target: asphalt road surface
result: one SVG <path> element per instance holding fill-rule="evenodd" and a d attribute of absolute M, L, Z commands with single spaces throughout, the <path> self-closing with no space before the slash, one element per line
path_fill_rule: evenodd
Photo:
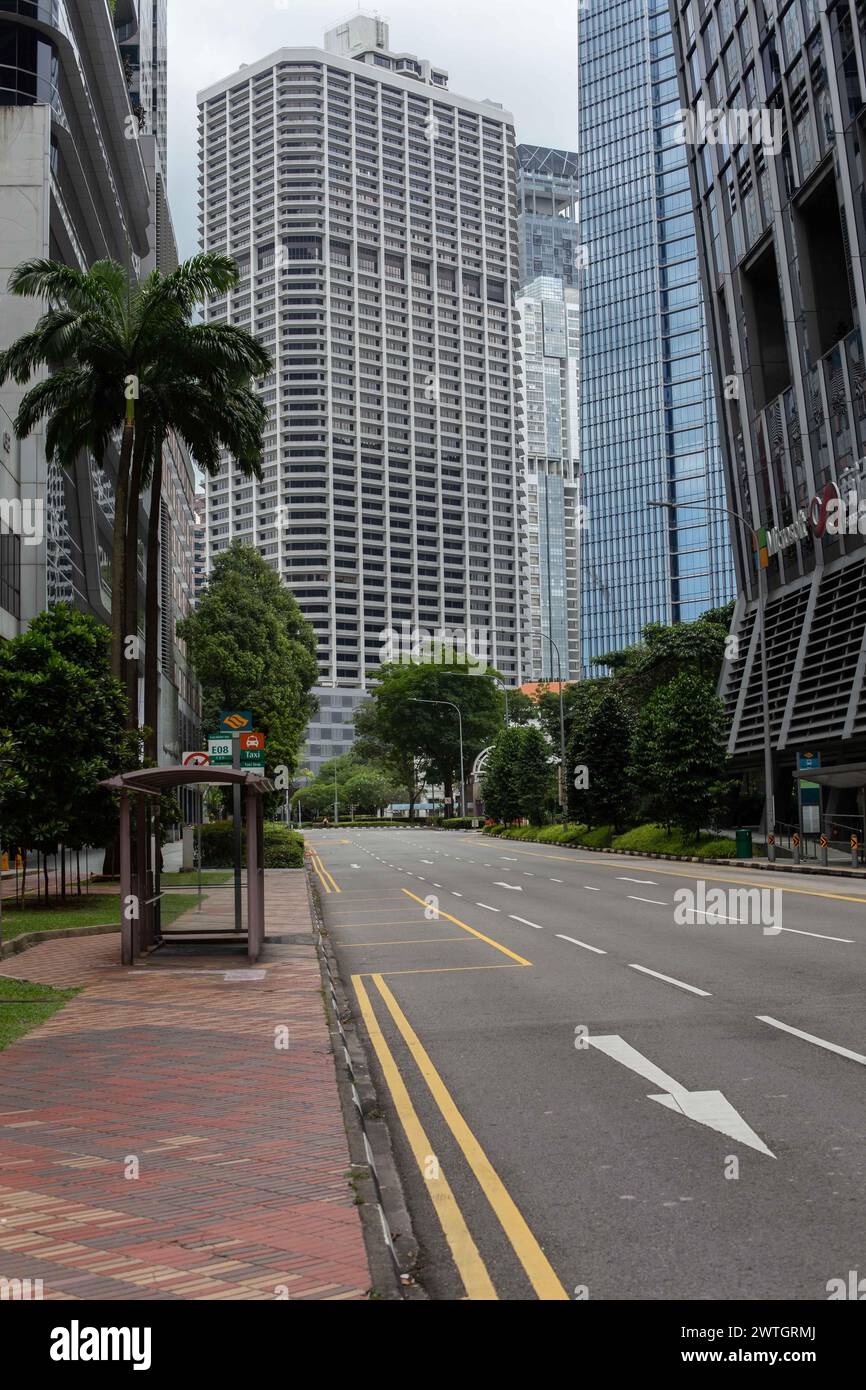
<path fill-rule="evenodd" d="M 452 832 L 333 829 L 308 835 L 326 922 L 379 1088 L 422 1256 L 419 1275 L 430 1296 L 441 1299 L 827 1299 L 829 1281 L 866 1277 L 866 1025 L 866 884 L 852 878 L 804 876 L 602 855 Z"/>

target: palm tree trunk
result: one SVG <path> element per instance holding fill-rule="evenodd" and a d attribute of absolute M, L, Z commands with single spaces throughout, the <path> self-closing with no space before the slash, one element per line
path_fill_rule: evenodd
<path fill-rule="evenodd" d="M 145 747 L 146 759 L 158 764 L 159 736 L 159 677 L 158 668 L 160 607 L 159 603 L 161 494 L 163 469 L 162 448 L 158 448 L 154 458 L 151 486 L 146 565 L 145 628 L 146 639 L 145 652 L 145 702 L 144 721 L 148 730 Z"/>
<path fill-rule="evenodd" d="M 134 415 L 128 411 L 123 430 L 116 485 L 112 548 L 112 563 L 111 620 L 112 640 L 111 657 L 113 674 L 123 683 L 124 665 L 124 646 L 126 603 L 125 548 L 130 468 L 134 438 Z"/>
<path fill-rule="evenodd" d="M 141 448 L 135 447 L 133 453 L 130 473 L 125 546 L 125 607 L 124 630 L 125 639 L 136 639 L 132 644 L 130 651 L 125 651 L 124 673 L 129 713 L 128 728 L 138 727 L 138 690 L 139 658 L 137 653 L 139 588 L 138 581 L 138 547 L 140 500 L 142 469 Z"/>

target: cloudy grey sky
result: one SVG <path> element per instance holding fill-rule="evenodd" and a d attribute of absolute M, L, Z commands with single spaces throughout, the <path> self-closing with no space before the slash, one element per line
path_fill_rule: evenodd
<path fill-rule="evenodd" d="M 380 8 L 361 6 L 389 21 L 391 48 L 430 59 L 449 70 L 449 89 L 461 95 L 496 100 L 515 114 L 518 141 L 574 149 L 577 120 L 577 67 L 576 6 L 573 0 L 390 0 Z M 169 0 L 169 193 L 181 256 L 197 251 L 196 92 L 282 46 L 321 46 L 324 32 L 357 8 L 346 0 L 234 0 Z"/>

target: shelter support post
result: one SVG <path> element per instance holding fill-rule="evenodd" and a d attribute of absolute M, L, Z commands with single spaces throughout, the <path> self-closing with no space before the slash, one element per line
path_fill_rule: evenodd
<path fill-rule="evenodd" d="M 134 953 L 133 921 L 130 915 L 130 899 L 132 895 L 130 820 L 129 794 L 124 789 L 120 797 L 119 824 L 120 894 L 122 965 L 133 965 Z"/>

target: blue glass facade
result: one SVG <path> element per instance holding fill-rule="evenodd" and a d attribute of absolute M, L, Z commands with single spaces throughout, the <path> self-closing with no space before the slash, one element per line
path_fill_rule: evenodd
<path fill-rule="evenodd" d="M 582 243 L 587 264 L 581 275 L 581 474 L 586 523 L 582 538 L 582 654 L 587 675 L 594 657 L 636 642 L 646 623 L 690 621 L 734 596 L 733 567 L 725 516 L 682 507 L 672 511 L 648 509 L 650 499 L 726 506 L 685 148 L 674 140 L 680 105 L 667 0 L 606 0 L 605 5 L 579 10 L 580 120 L 579 193 Z"/>

